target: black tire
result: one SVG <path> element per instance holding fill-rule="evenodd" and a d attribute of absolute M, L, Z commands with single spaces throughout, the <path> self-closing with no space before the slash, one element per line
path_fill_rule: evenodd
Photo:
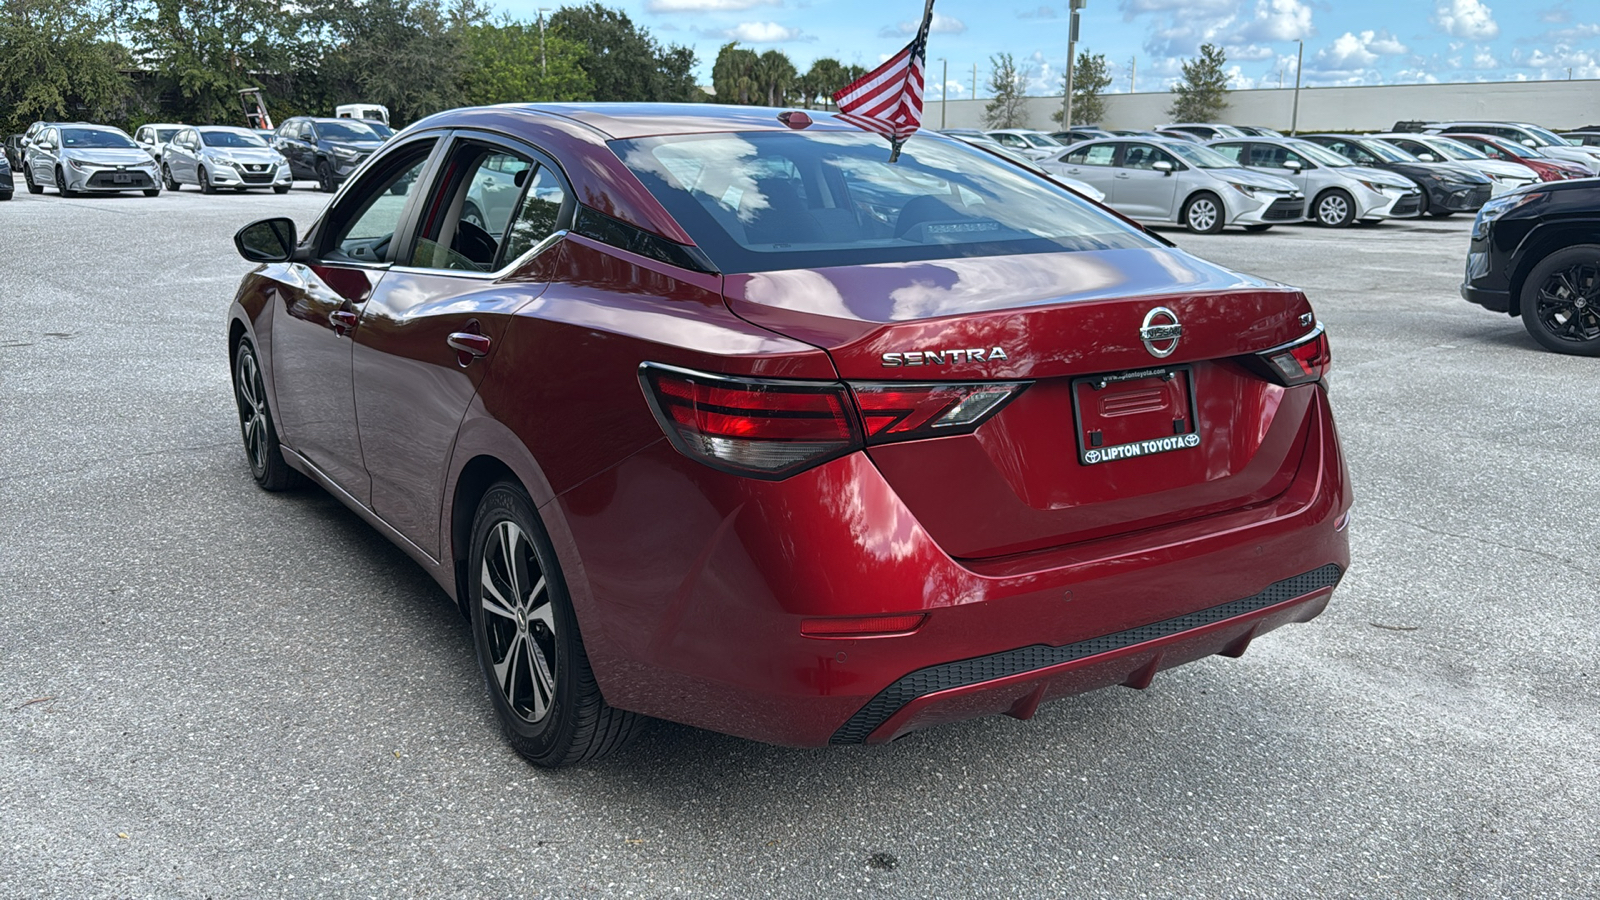
<path fill-rule="evenodd" d="M 34 180 L 30 167 L 24 167 L 24 177 L 26 188 L 30 194 L 42 194 L 44 190 L 43 185 L 37 184 Z"/>
<path fill-rule="evenodd" d="M 303 484 L 304 476 L 289 466 L 284 459 L 268 401 L 258 358 L 250 341 L 242 340 L 236 350 L 233 371 L 233 384 L 247 460 L 256 483 L 264 490 L 275 492 L 288 490 Z"/>
<path fill-rule="evenodd" d="M 203 166 L 198 166 L 196 172 L 200 190 L 204 194 L 216 194 L 216 188 L 211 179 L 209 171 Z"/>
<path fill-rule="evenodd" d="M 335 192 L 338 186 L 333 172 L 326 160 L 319 160 L 316 165 L 315 170 L 319 188 L 322 192 L 329 193 Z"/>
<path fill-rule="evenodd" d="M 554 550 L 523 487 L 505 480 L 488 488 L 474 517 L 469 549 L 467 589 L 472 632 L 479 664 L 504 737 L 519 754 L 535 765 L 552 768 L 596 760 L 624 745 L 637 734 L 645 720 L 641 716 L 610 707 L 604 701 L 586 655 L 575 616 Z"/>
<path fill-rule="evenodd" d="M 58 166 L 55 170 L 56 187 L 59 194 L 63 197 L 71 197 L 76 196 L 76 192 L 65 187 L 67 183 L 62 169 Z"/>
<path fill-rule="evenodd" d="M 1600 244 L 1582 244 L 1561 249 L 1540 260 L 1528 274 L 1520 293 L 1520 311 L 1524 325 L 1531 337 L 1545 348 L 1560 353 L 1591 357 L 1600 356 Z"/>
<path fill-rule="evenodd" d="M 14 191 L 8 191 L 4 192 L 0 192 L 0 202 L 8 201 L 13 199 Z"/>
<path fill-rule="evenodd" d="M 159 196 L 162 191 L 158 188 L 154 188 L 150 189 L 145 189 L 141 192 L 147 197 L 153 198 Z"/>
<path fill-rule="evenodd" d="M 1429 215 L 1435 218 L 1442 219 L 1448 218 L 1456 214 L 1454 210 L 1438 209 L 1429 209 Z"/>
<path fill-rule="evenodd" d="M 1243 226 L 1244 231 L 1251 233 L 1262 233 L 1271 229 L 1274 226 L 1270 224 L 1252 224 Z"/>
<path fill-rule="evenodd" d="M 161 168 L 162 176 L 162 180 L 167 190 L 174 191 L 180 190 L 181 186 L 174 178 L 168 165 L 163 163 Z"/>
<path fill-rule="evenodd" d="M 1226 208 L 1221 199 L 1214 194 L 1202 191 L 1195 194 L 1186 200 L 1182 208 L 1180 221 L 1190 232 L 1200 234 L 1216 234 L 1223 230 L 1226 217 Z"/>
<path fill-rule="evenodd" d="M 275 194 L 287 194 L 290 189 L 291 185 L 277 185 L 272 188 Z"/>
<path fill-rule="evenodd" d="M 1355 221 L 1356 207 L 1353 197 L 1343 189 L 1333 188 L 1320 193 L 1312 204 L 1312 217 L 1320 226 L 1336 228 L 1348 227 Z"/>

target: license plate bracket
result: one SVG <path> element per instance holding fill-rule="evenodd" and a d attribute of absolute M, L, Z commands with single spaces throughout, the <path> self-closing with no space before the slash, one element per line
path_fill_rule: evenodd
<path fill-rule="evenodd" d="M 1093 465 L 1195 448 L 1201 446 L 1192 366 L 1178 365 L 1076 378 L 1071 383 L 1077 448 L 1080 465 Z"/>
<path fill-rule="evenodd" d="M 113 173 L 113 183 L 118 184 L 127 184 L 132 183 L 132 175 L 128 173 Z"/>

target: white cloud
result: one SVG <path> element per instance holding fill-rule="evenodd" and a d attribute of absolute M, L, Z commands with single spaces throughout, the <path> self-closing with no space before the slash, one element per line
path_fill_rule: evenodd
<path fill-rule="evenodd" d="M 1017 17 L 1023 19 L 1054 19 L 1058 18 L 1058 11 L 1052 7 L 1046 6 L 1040 6 L 1036 9 L 1017 12 Z"/>
<path fill-rule="evenodd" d="M 755 44 L 762 43 L 777 43 L 803 39 L 803 32 L 799 29 L 786 27 L 773 22 L 752 22 L 739 24 L 718 34 L 723 37 L 736 41 Z"/>
<path fill-rule="evenodd" d="M 1332 44 L 1318 51 L 1313 60 L 1313 67 L 1322 72 L 1349 71 L 1372 67 L 1381 57 L 1400 55 L 1408 52 L 1407 47 L 1385 30 L 1376 32 L 1368 30 L 1358 33 L 1347 32 L 1334 40 Z"/>
<path fill-rule="evenodd" d="M 1454 37 L 1472 40 L 1487 40 L 1498 36 L 1500 28 L 1493 18 L 1491 9 L 1479 0 L 1440 0 L 1433 21 L 1443 32 Z"/>
<path fill-rule="evenodd" d="M 1311 8 L 1299 0 L 1257 0 L 1253 16 L 1242 28 L 1239 36 L 1246 40 L 1257 41 L 1287 41 L 1302 40 L 1314 33 Z"/>
<path fill-rule="evenodd" d="M 1500 68 L 1500 63 L 1488 47 L 1480 46 L 1475 49 L 1473 60 L 1473 64 L 1474 68 L 1485 70 Z"/>
<path fill-rule="evenodd" d="M 930 33 L 960 34 L 967 30 L 966 24 L 959 19 L 935 12 L 930 23 Z M 880 36 L 886 37 L 899 36 L 909 37 L 915 35 L 921 24 L 921 19 L 913 21 L 904 21 L 895 26 L 887 27 L 880 30 Z"/>
<path fill-rule="evenodd" d="M 782 0 L 647 0 L 645 7 L 648 12 L 655 13 L 699 12 L 704 11 L 744 11 L 760 6 L 782 6 Z"/>

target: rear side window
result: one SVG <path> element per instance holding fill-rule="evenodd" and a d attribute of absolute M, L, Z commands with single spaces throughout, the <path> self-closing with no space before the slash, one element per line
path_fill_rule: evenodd
<path fill-rule="evenodd" d="M 776 132 L 674 136 L 611 142 L 611 147 L 725 273 L 1068 250 L 1160 247 L 1159 243 L 1056 184 L 957 141 L 919 134 L 907 140 L 893 163 L 887 141 L 875 134 L 822 130 L 808 133 Z"/>
<path fill-rule="evenodd" d="M 1243 162 L 1242 157 L 1243 145 L 1235 144 L 1223 144 L 1221 145 L 1211 145 L 1211 149 L 1217 153 L 1234 162 Z M 1246 165 L 1257 165 L 1253 150 Z"/>
<path fill-rule="evenodd" d="M 1116 144 L 1097 144 L 1075 150 L 1065 156 L 1064 161 L 1071 164 L 1097 166 L 1111 166 L 1114 161 Z"/>
<path fill-rule="evenodd" d="M 474 141 L 463 141 L 452 151 L 445 174 L 426 205 L 426 212 L 409 264 L 415 267 L 478 272 L 492 272 L 515 260 L 559 229 L 568 196 L 563 183 L 555 172 L 526 155 L 504 148 Z"/>

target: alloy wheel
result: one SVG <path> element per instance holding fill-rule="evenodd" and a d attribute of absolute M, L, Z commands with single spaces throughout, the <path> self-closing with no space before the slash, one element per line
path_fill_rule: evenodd
<path fill-rule="evenodd" d="M 481 573 L 483 623 L 493 681 L 510 711 L 528 723 L 539 722 L 549 713 L 556 691 L 555 667 L 557 627 L 549 589 L 529 538 L 513 520 L 502 519 L 493 526 L 484 548 Z"/>
<path fill-rule="evenodd" d="M 253 473 L 259 480 L 267 469 L 269 452 L 267 411 L 265 401 L 265 387 L 254 353 L 240 352 L 237 359 L 234 383 L 242 436 Z"/>
<path fill-rule="evenodd" d="M 1322 199 L 1317 205 L 1317 219 L 1324 225 L 1335 226 L 1345 223 L 1350 215 L 1349 204 L 1343 197 L 1337 194 L 1330 194 Z"/>
<path fill-rule="evenodd" d="M 1188 224 L 1192 231 L 1205 232 L 1211 231 L 1215 227 L 1218 215 L 1218 211 L 1214 202 L 1206 198 L 1199 198 L 1189 206 Z"/>
<path fill-rule="evenodd" d="M 1600 340 L 1600 263 L 1592 262 L 1573 265 L 1550 273 L 1540 286 L 1532 313 L 1546 332 L 1558 340 L 1581 345 Z"/>

